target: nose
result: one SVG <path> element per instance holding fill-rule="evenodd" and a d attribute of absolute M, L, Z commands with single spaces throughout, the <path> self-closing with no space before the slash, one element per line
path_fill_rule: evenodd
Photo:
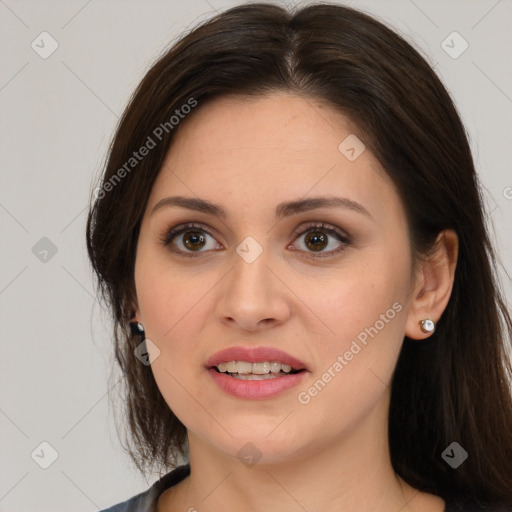
<path fill-rule="evenodd" d="M 220 321 L 231 326 L 235 326 L 245 331 L 254 331 L 281 324 L 290 317 L 290 305 L 289 300 L 292 293 L 287 293 L 287 286 L 277 277 L 278 272 L 272 269 L 272 263 L 265 250 L 261 255 L 254 261 L 249 263 L 235 252 L 233 268 L 222 282 L 218 299 L 216 303 L 216 314 Z"/>

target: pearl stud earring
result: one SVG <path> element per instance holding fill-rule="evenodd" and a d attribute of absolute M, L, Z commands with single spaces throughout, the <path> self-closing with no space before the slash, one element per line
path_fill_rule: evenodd
<path fill-rule="evenodd" d="M 424 319 L 424 320 L 419 321 L 422 332 L 427 333 L 433 333 L 435 330 L 435 324 L 433 320 L 429 319 Z"/>
<path fill-rule="evenodd" d="M 130 322 L 130 326 L 133 334 L 141 335 L 144 334 L 144 325 L 139 322 Z"/>

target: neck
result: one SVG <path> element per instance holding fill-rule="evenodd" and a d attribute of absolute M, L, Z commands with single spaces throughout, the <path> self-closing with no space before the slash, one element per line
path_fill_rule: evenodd
<path fill-rule="evenodd" d="M 404 512 L 443 512 L 444 504 L 440 498 L 422 493 L 412 488 L 396 475 L 392 467 L 388 446 L 387 429 L 376 431 L 377 414 L 374 420 L 371 416 L 362 422 L 340 441 L 323 447 L 320 440 L 317 446 L 304 448 L 279 461 L 265 462 L 265 453 L 259 463 L 249 466 L 234 457 L 228 456 L 189 432 L 190 476 L 182 482 L 180 492 L 174 494 L 174 508 L 161 508 L 166 511 L 179 509 L 192 511 L 211 512 L 222 510 L 229 504 L 229 509 L 261 512 L 277 508 L 283 512 L 302 510 L 342 510 L 346 512 L 384 512 L 400 510 Z M 381 417 L 378 423 L 382 425 Z"/>

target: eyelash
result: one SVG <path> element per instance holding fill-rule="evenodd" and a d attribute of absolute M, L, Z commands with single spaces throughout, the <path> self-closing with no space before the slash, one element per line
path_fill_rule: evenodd
<path fill-rule="evenodd" d="M 304 228 L 297 230 L 292 234 L 296 239 L 312 231 L 322 231 L 335 238 L 342 243 L 341 247 L 333 251 L 326 253 L 321 253 L 307 252 L 314 258 L 324 258 L 332 256 L 342 251 L 353 243 L 351 238 L 343 232 L 324 223 L 313 223 Z M 185 225 L 171 229 L 165 232 L 159 238 L 161 244 L 172 252 L 187 257 L 199 257 L 203 251 L 190 252 L 186 251 L 178 250 L 168 247 L 172 240 L 181 234 L 193 230 L 198 231 L 202 234 L 206 234 L 214 238 L 203 226 L 194 223 L 190 223 Z"/>

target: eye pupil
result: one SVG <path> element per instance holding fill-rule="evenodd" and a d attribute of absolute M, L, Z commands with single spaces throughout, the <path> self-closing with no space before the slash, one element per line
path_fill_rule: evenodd
<path fill-rule="evenodd" d="M 205 241 L 205 237 L 197 231 L 190 231 L 185 234 L 183 238 L 185 246 L 189 249 L 194 249 L 201 248 L 196 244 L 200 244 L 204 245 Z"/>
<path fill-rule="evenodd" d="M 312 250 L 317 251 L 322 250 L 327 244 L 327 238 L 324 233 L 318 232 L 311 232 L 306 235 L 305 242 L 306 244 L 313 243 Z"/>

